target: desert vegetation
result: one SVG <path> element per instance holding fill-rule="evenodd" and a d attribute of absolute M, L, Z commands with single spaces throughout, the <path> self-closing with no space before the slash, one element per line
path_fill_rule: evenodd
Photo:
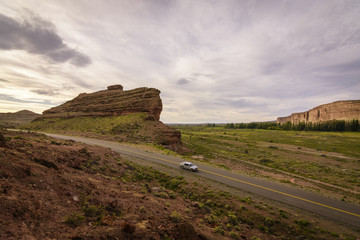
<path fill-rule="evenodd" d="M 305 188 L 312 191 L 325 193 L 333 197 L 347 201 L 360 202 L 360 169 L 358 164 L 360 159 L 360 134 L 355 132 L 322 132 L 300 131 L 288 131 L 253 129 L 244 129 L 228 128 L 223 125 L 210 125 L 190 125 L 176 126 L 182 133 L 182 141 L 189 152 L 185 154 L 188 158 L 192 158 L 227 169 L 231 169 L 239 172 L 269 179 L 294 186 Z"/>
<path fill-rule="evenodd" d="M 181 175 L 166 174 L 151 167 L 141 166 L 128 161 L 118 154 L 108 149 L 94 146 L 89 146 L 71 141 L 53 139 L 41 134 L 10 132 L 5 132 L 1 147 L 1 198 L 0 237 L 6 239 L 17 239 L 24 236 L 43 239 L 49 237 L 61 239 L 224 239 L 356 239 L 357 232 L 342 227 L 335 230 L 334 225 L 327 225 L 323 222 L 309 217 L 293 210 L 282 209 L 249 196 L 239 196 L 212 187 L 205 179 L 186 179 Z"/>

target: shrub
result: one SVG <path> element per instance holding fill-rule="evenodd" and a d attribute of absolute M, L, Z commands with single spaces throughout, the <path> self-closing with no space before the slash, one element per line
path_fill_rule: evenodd
<path fill-rule="evenodd" d="M 67 217 L 64 222 L 65 223 L 73 227 L 75 227 L 79 226 L 84 222 L 85 218 L 85 217 L 76 213 L 73 213 Z"/>
<path fill-rule="evenodd" d="M 214 232 L 220 234 L 220 235 L 224 235 L 225 234 L 225 230 L 221 228 L 223 227 L 219 226 L 214 228 Z"/>
<path fill-rule="evenodd" d="M 218 217 L 213 214 L 211 214 L 211 215 L 205 218 L 205 221 L 210 224 L 214 224 L 217 223 L 218 219 Z"/>
<path fill-rule="evenodd" d="M 174 211 L 170 214 L 170 218 L 172 222 L 177 223 L 178 223 L 182 221 L 182 217 L 180 213 L 179 214 L 176 210 Z"/>
<path fill-rule="evenodd" d="M 236 239 L 240 239 L 239 235 L 238 234 L 238 233 L 231 231 L 229 234 L 231 238 Z"/>
<path fill-rule="evenodd" d="M 95 217 L 99 220 L 103 217 L 104 213 L 104 208 L 100 206 L 99 207 L 94 205 L 89 205 L 91 206 L 86 205 L 83 207 L 83 211 L 86 217 Z"/>
<path fill-rule="evenodd" d="M 157 197 L 158 197 L 166 199 L 169 197 L 167 193 L 165 192 L 157 192 L 153 194 Z"/>
<path fill-rule="evenodd" d="M 299 226 L 303 227 L 306 227 L 310 225 L 310 222 L 306 221 L 308 220 L 301 219 L 299 220 L 295 220 L 295 224 L 296 222 Z"/>
<path fill-rule="evenodd" d="M 274 220 L 272 218 L 268 217 L 266 217 L 264 223 L 265 221 L 265 225 L 269 227 L 273 226 L 274 224 Z"/>
<path fill-rule="evenodd" d="M 233 225 L 237 225 L 238 223 L 238 221 L 237 216 L 230 212 L 228 214 L 228 222 L 232 224 Z"/>

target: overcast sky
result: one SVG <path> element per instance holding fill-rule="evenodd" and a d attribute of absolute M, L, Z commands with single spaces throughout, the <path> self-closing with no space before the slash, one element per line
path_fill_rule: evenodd
<path fill-rule="evenodd" d="M 286 116 L 294 112 L 305 111 L 318 105 L 340 100 L 360 99 L 360 1 L 333 0 L 264 0 L 260 1 L 224 0 L 91 0 L 25 0 L 0 0 L 0 112 L 13 112 L 25 109 L 40 113 L 49 108 L 70 100 L 82 92 L 92 92 L 104 89 L 109 85 L 122 84 L 125 90 L 146 86 L 160 89 L 163 103 L 162 122 L 169 123 L 242 122 L 275 120 L 279 116 Z"/>

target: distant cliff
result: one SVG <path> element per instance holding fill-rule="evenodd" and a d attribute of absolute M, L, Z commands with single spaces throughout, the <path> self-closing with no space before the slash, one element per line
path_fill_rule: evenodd
<path fill-rule="evenodd" d="M 36 118 L 40 116 L 40 114 L 35 113 L 31 111 L 26 110 L 22 110 L 14 113 L 0 113 L 0 127 L 9 128 L 14 128 L 20 125 L 28 123 L 32 121 Z"/>
<path fill-rule="evenodd" d="M 107 90 L 100 91 L 92 93 L 81 93 L 75 98 L 59 106 L 50 109 L 43 112 L 42 118 L 55 118 L 59 117 L 64 118 L 68 118 L 84 116 L 118 116 L 133 113 L 145 113 L 149 114 L 149 118 L 154 118 L 155 120 L 159 120 L 162 109 L 162 103 L 159 90 L 152 88 L 139 88 L 127 91 L 123 91 L 123 87 L 120 85 L 112 85 L 114 86 L 109 86 Z"/>
<path fill-rule="evenodd" d="M 304 123 L 312 122 L 312 123 L 329 121 L 334 120 L 347 120 L 360 119 L 360 100 L 352 100 L 348 101 L 339 101 L 331 103 L 318 106 L 308 111 L 299 113 L 294 113 L 289 116 L 285 117 L 277 117 L 277 123 L 283 124 L 287 122 L 292 122 L 290 123 L 296 124 L 300 122 L 306 122 Z"/>

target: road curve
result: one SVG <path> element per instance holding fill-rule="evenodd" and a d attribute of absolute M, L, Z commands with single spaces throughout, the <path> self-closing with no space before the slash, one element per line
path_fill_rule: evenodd
<path fill-rule="evenodd" d="M 226 184 L 230 186 L 288 204 L 316 213 L 324 217 L 344 224 L 345 225 L 352 226 L 360 230 L 360 206 L 333 199 L 328 198 L 297 189 L 252 177 L 228 171 L 196 162 L 196 164 L 199 168 L 199 172 L 195 173 L 200 177 L 204 177 Z M 89 138 L 43 133 L 49 136 L 57 138 L 77 141 L 92 145 L 96 145 L 109 148 L 124 155 L 128 155 L 145 160 L 154 162 L 174 168 L 179 168 L 179 163 L 185 160 L 183 159 L 157 153 L 150 153 L 121 143 Z"/>

